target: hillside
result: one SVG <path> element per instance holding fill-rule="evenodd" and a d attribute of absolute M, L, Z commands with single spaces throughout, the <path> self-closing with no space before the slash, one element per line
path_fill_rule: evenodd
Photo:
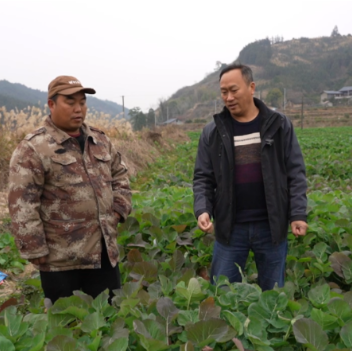
<path fill-rule="evenodd" d="M 30 106 L 43 107 L 47 100 L 47 93 L 42 91 L 26 87 L 27 86 L 17 83 L 12 83 L 5 80 L 0 80 L 0 107 L 5 106 L 7 110 L 16 109 L 20 110 Z M 111 101 L 98 99 L 92 96 L 87 95 L 87 103 L 89 108 L 98 112 L 101 112 L 115 116 L 122 112 L 122 106 Z M 128 109 L 125 107 L 125 116 L 128 117 Z"/>
<path fill-rule="evenodd" d="M 244 47 L 234 61 L 249 65 L 253 69 L 254 79 L 257 85 L 257 96 L 265 101 L 269 91 L 276 88 L 280 90 L 282 96 L 280 102 L 282 106 L 284 87 L 286 91 L 286 100 L 289 106 L 300 103 L 303 93 L 305 105 L 315 105 L 320 103 L 320 95 L 323 90 L 338 90 L 345 86 L 352 86 L 352 35 L 347 36 L 325 37 L 311 39 L 305 38 L 295 39 L 288 41 L 279 41 L 274 43 L 268 39 L 259 40 Z M 214 112 L 219 110 L 222 105 L 219 93 L 219 75 L 221 67 L 197 84 L 180 89 L 159 107 L 159 114 L 166 115 L 161 110 L 169 107 L 169 118 L 178 117 L 183 120 L 199 118 L 210 118 Z"/>

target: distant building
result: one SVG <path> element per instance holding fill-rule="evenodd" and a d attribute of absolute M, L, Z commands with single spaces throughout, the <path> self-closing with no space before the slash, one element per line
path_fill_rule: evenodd
<path fill-rule="evenodd" d="M 182 121 L 177 118 L 172 118 L 174 119 L 169 119 L 169 120 L 156 124 L 159 126 L 169 125 L 172 124 L 183 124 L 183 121 Z"/>
<path fill-rule="evenodd" d="M 334 99 L 339 99 L 352 98 L 352 86 L 347 86 L 349 87 L 344 87 L 342 88 L 338 91 L 323 91 L 321 94 L 321 101 L 322 103 L 327 100 Z"/>

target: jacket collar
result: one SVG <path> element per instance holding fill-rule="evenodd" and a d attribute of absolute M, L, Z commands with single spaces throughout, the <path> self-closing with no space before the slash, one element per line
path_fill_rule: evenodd
<path fill-rule="evenodd" d="M 259 109 L 261 116 L 262 114 L 263 120 L 269 119 L 272 115 L 276 114 L 274 113 L 276 112 L 270 109 L 260 100 L 254 97 L 253 99 L 254 101 L 255 106 Z M 221 116 L 219 117 L 226 118 L 232 118 L 232 117 L 227 107 L 225 105 L 223 109 L 220 114 L 216 114 Z"/>
<path fill-rule="evenodd" d="M 262 134 L 264 134 L 272 124 L 277 116 L 281 116 L 279 114 L 274 111 L 270 109 L 260 100 L 254 97 L 253 99 L 256 106 L 259 110 L 262 117 L 261 128 Z M 232 117 L 229 111 L 225 105 L 223 109 L 219 114 L 214 115 L 214 120 L 216 121 L 218 117 L 229 129 L 230 120 L 231 121 L 232 121 Z"/>
<path fill-rule="evenodd" d="M 51 135 L 56 142 L 56 143 L 61 144 L 72 137 L 65 132 L 60 129 L 56 126 L 54 124 L 51 119 L 51 118 L 50 114 L 46 119 L 44 123 L 44 127 L 45 127 L 47 132 Z M 81 128 L 83 132 L 83 133 L 88 139 L 90 136 L 94 144 L 97 144 L 97 141 L 91 130 L 87 124 L 83 123 Z"/>

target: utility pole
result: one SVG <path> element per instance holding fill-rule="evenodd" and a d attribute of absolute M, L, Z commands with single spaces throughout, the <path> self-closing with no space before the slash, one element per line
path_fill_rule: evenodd
<path fill-rule="evenodd" d="M 123 119 L 125 119 L 125 115 L 124 100 L 124 96 L 122 96 L 122 100 L 123 114 Z"/>
<path fill-rule="evenodd" d="M 303 131 L 303 94 L 302 92 L 302 96 L 301 111 L 301 128 Z"/>
<path fill-rule="evenodd" d="M 284 104 L 283 109 L 284 107 L 284 111 L 285 113 L 286 105 L 286 88 L 284 88 Z"/>

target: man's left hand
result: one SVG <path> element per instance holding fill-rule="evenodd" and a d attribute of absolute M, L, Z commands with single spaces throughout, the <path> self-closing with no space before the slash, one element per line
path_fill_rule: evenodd
<path fill-rule="evenodd" d="M 300 236 L 304 236 L 306 233 L 308 226 L 308 224 L 304 221 L 293 221 L 291 224 L 292 233 L 297 237 Z"/>

